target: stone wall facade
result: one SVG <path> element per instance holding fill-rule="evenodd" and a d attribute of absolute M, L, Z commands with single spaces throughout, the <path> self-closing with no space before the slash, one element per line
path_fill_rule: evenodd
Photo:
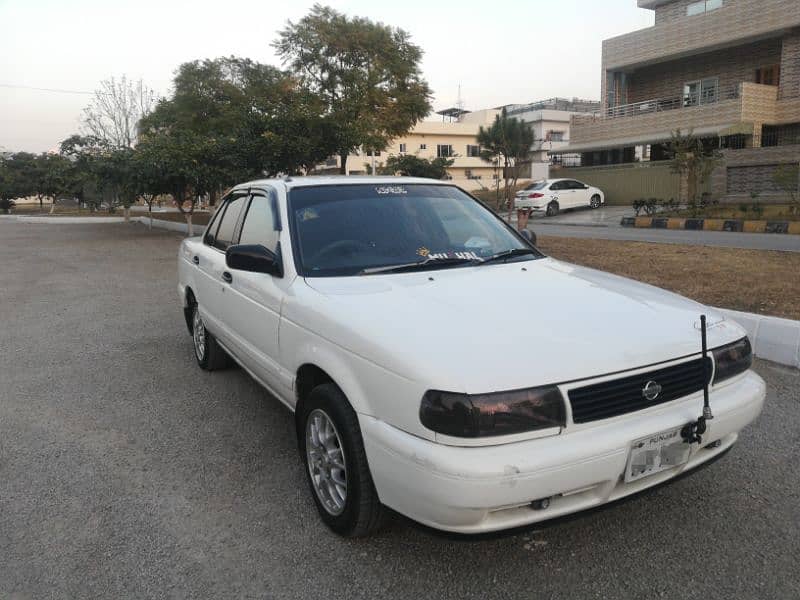
<path fill-rule="evenodd" d="M 760 193 L 760 201 L 767 203 L 780 203 L 789 201 L 789 196 L 774 183 L 774 174 L 781 165 L 800 165 L 800 145 L 724 151 L 725 163 L 712 173 L 711 186 L 712 196 L 728 203 L 750 201 L 750 192 Z"/>
<path fill-rule="evenodd" d="M 741 82 L 756 82 L 756 69 L 772 65 L 777 65 L 781 62 L 782 46 L 780 39 L 773 39 L 658 64 L 634 71 L 629 77 L 628 103 L 636 103 L 658 98 L 682 98 L 685 83 L 706 78 L 718 77 L 720 93 L 723 99 Z"/>

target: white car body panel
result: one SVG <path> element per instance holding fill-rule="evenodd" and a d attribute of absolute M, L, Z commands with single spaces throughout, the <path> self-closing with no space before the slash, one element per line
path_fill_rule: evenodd
<path fill-rule="evenodd" d="M 552 184 L 568 181 L 576 181 L 574 179 L 547 179 L 547 186 L 539 190 L 521 190 L 515 194 L 515 209 L 531 209 L 535 211 L 546 211 L 548 204 L 553 201 L 557 202 L 560 210 L 589 207 L 592 196 L 599 196 L 601 207 L 605 202 L 605 194 L 598 188 L 589 185 L 587 189 L 551 189 Z M 529 196 L 536 193 L 543 194 L 538 198 L 530 198 Z"/>
<path fill-rule="evenodd" d="M 707 439 L 725 442 L 716 449 L 694 448 L 689 464 L 624 485 L 618 484 L 631 441 L 695 420 L 702 410 L 702 393 L 616 418 L 578 425 L 570 421 L 554 432 L 534 432 L 501 438 L 453 439 L 423 427 L 419 414 L 421 398 L 430 389 L 474 394 L 560 384 L 568 412 L 567 389 L 576 382 L 601 381 L 619 374 L 696 358 L 699 354 L 698 315 L 709 316 L 708 344 L 711 349 L 743 338 L 745 330 L 707 307 L 660 289 L 609 274 L 546 258 L 528 261 L 425 272 L 348 277 L 306 278 L 296 274 L 285 194 L 294 185 L 330 185 L 344 182 L 339 178 L 299 178 L 293 183 L 272 180 L 245 185 L 269 187 L 276 192 L 283 227 L 279 235 L 285 272 L 282 278 L 234 270 L 232 284 L 224 283 L 225 253 L 205 245 L 202 238 L 184 239 L 180 249 L 178 292 L 185 307 L 189 289 L 197 300 L 206 326 L 241 365 L 291 409 L 296 406 L 296 374 L 307 363 L 323 370 L 339 385 L 359 417 L 370 467 L 381 502 L 416 520 L 446 530 L 465 532 L 489 531 L 550 518 L 616 499 L 672 477 L 724 451 L 735 441 L 738 431 L 759 414 L 765 393 L 763 381 L 750 371 L 711 390 L 715 415 Z M 533 499 L 565 493 L 548 511 L 533 511 L 528 506 Z M 348 178 L 345 183 L 399 183 L 397 178 Z M 512 311 L 496 298 L 511 299 L 522 310 Z M 402 178 L 407 183 L 432 181 Z M 589 491 L 570 493 L 589 486 Z"/>

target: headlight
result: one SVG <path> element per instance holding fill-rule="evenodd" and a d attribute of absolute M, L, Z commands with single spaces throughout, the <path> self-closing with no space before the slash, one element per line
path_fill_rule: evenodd
<path fill-rule="evenodd" d="M 562 397 L 557 387 L 542 387 L 508 392 L 473 395 L 461 394 L 431 390 L 426 393 L 421 403 L 420 418 L 423 425 L 435 432 L 455 437 L 470 438 L 500 436 L 563 426 L 565 422 L 565 411 Z"/>
<path fill-rule="evenodd" d="M 715 349 L 712 351 L 716 365 L 714 383 L 718 383 L 744 372 L 752 366 L 752 349 L 748 338 L 746 337 L 731 344 Z"/>

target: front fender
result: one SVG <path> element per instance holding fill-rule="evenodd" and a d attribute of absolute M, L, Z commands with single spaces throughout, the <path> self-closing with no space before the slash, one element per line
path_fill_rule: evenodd
<path fill-rule="evenodd" d="M 376 364 L 367 358 L 359 356 L 303 328 L 287 319 L 282 319 L 280 332 L 282 363 L 296 375 L 301 366 L 311 364 L 325 371 L 339 387 L 357 413 L 377 418 L 407 432 L 434 441 L 434 433 L 423 427 L 419 419 L 420 402 L 426 390 L 422 384 L 399 375 Z"/>

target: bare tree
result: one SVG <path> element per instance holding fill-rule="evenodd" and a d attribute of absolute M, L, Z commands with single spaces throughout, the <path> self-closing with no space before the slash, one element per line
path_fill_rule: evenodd
<path fill-rule="evenodd" d="M 124 75 L 118 79 L 112 78 L 102 81 L 90 104 L 84 109 L 82 123 L 86 133 L 101 139 L 112 147 L 121 148 L 131 148 L 136 144 L 138 133 L 138 125 L 141 118 L 148 115 L 154 108 L 157 98 L 153 90 L 145 85 L 142 80 L 131 81 Z"/>

